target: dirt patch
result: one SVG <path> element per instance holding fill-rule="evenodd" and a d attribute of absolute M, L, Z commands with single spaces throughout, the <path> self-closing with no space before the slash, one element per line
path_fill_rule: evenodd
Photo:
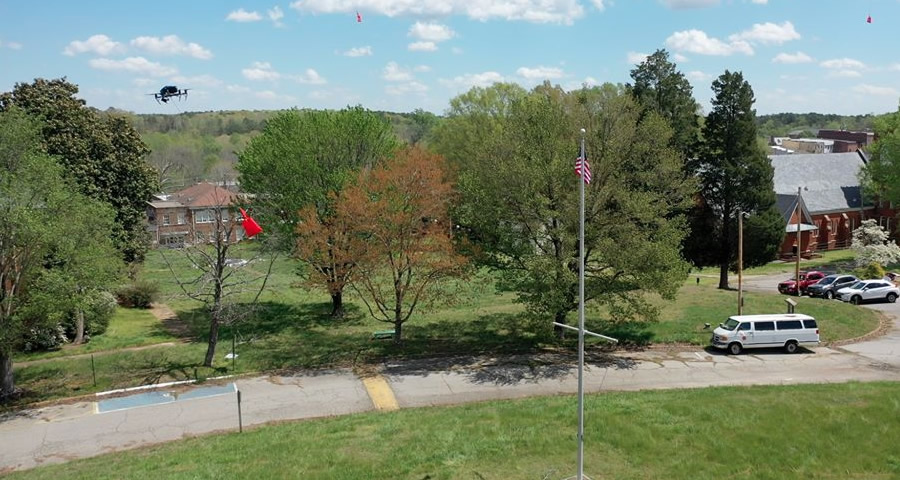
<path fill-rule="evenodd" d="M 173 336 L 186 340 L 191 340 L 193 336 L 189 325 L 178 317 L 176 313 L 166 304 L 154 303 L 150 309 L 150 313 L 159 320 L 164 328 Z"/>

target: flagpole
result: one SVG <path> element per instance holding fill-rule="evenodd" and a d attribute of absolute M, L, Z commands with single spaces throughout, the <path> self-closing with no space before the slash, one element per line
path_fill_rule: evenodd
<path fill-rule="evenodd" d="M 577 467 L 577 480 L 584 480 L 583 461 L 584 409 L 584 392 L 583 381 L 584 359 L 584 274 L 585 252 L 584 242 L 585 204 L 585 175 L 587 168 L 587 160 L 585 154 L 585 136 L 586 130 L 581 128 L 581 155 L 582 163 L 580 183 L 579 248 L 579 315 L 578 348 L 578 429 L 577 438 L 578 442 Z"/>

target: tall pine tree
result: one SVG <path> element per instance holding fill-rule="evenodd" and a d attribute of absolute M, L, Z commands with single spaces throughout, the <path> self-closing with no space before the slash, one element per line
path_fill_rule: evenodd
<path fill-rule="evenodd" d="M 773 259 L 784 234 L 784 221 L 776 207 L 773 180 L 774 171 L 770 161 L 757 144 L 753 90 L 741 73 L 726 71 L 711 84 L 714 95 L 711 111 L 702 130 L 703 138 L 698 157 L 690 164 L 701 185 L 697 203 L 692 212 L 692 227 L 685 253 L 694 264 L 700 266 L 718 266 L 720 270 L 719 288 L 728 289 L 728 271 L 736 266 L 737 252 L 737 217 L 742 211 L 750 215 L 744 225 L 744 265 L 751 266 L 763 264 Z"/>

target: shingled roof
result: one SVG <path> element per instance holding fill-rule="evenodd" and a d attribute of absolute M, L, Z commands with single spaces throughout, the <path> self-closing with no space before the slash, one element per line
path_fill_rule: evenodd
<path fill-rule="evenodd" d="M 207 207 L 226 206 L 236 202 L 239 196 L 237 193 L 217 185 L 209 183 L 199 183 L 174 193 L 168 197 L 169 201 L 177 202 L 189 208 L 200 208 Z"/>
<path fill-rule="evenodd" d="M 774 186 L 776 194 L 796 196 L 798 187 L 802 189 L 803 201 L 811 214 L 862 208 L 863 199 L 858 176 L 865 163 L 862 152 L 850 152 L 848 153 L 772 155 L 769 157 L 774 168 Z"/>

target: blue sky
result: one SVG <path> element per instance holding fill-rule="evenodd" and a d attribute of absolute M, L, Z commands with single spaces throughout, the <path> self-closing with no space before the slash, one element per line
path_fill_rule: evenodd
<path fill-rule="evenodd" d="M 896 111 L 900 97 L 900 52 L 897 48 L 900 0 L 301 0 L 290 2 L 260 1 L 11 1 L 0 1 L 0 90 L 10 90 L 15 83 L 64 76 L 79 86 L 89 105 L 103 109 L 111 106 L 141 113 L 170 113 L 227 109 L 340 108 L 352 103 L 379 110 L 406 111 L 421 108 L 440 114 L 447 108 L 449 99 L 475 85 L 485 86 L 495 81 L 513 81 L 528 88 L 546 79 L 572 90 L 585 83 L 627 82 L 634 64 L 658 48 L 667 48 L 693 84 L 695 97 L 708 110 L 711 80 L 726 69 L 743 71 L 756 93 L 758 113 L 809 112 L 856 114 Z M 171 83 L 192 90 L 188 101 L 160 106 L 147 94 Z"/>

